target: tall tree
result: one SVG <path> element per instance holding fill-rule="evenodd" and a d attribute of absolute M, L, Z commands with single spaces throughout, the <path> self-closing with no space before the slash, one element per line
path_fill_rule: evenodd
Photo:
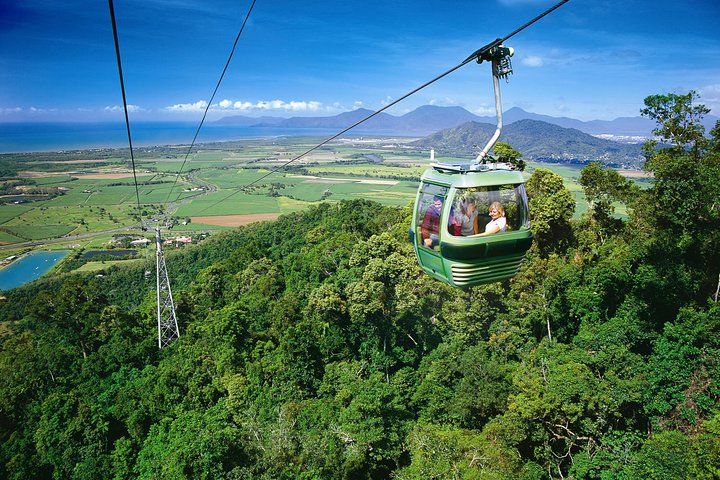
<path fill-rule="evenodd" d="M 533 172 L 531 178 L 525 183 L 529 200 L 530 220 L 535 239 L 541 254 L 546 255 L 552 252 L 565 250 L 571 241 L 572 233 L 570 222 L 575 210 L 575 201 L 571 193 L 563 184 L 563 180 L 561 176 L 547 169 L 539 168 Z"/>
<path fill-rule="evenodd" d="M 497 142 L 494 148 L 494 153 L 497 161 L 510 164 L 520 171 L 524 171 L 527 163 L 521 159 L 522 154 L 508 143 L 504 142 Z"/>
<path fill-rule="evenodd" d="M 642 206 L 640 220 L 648 224 L 652 230 L 646 241 L 654 258 L 664 265 L 668 275 L 680 276 L 682 272 L 672 272 L 674 264 L 688 274 L 688 282 L 678 286 L 693 296 L 703 300 L 715 292 L 720 271 L 720 155 L 718 144 L 717 125 L 711 138 L 704 137 L 704 128 L 699 122 L 709 110 L 703 105 L 696 105 L 697 94 L 692 91 L 685 95 L 672 94 L 651 96 L 645 99 L 646 108 L 641 113 L 658 122 L 654 133 L 671 144 L 668 148 L 653 141 L 648 141 L 644 147 L 647 158 L 645 169 L 654 175 L 654 182 Z"/>
<path fill-rule="evenodd" d="M 589 216 L 592 223 L 596 224 L 600 240 L 604 242 L 608 234 L 618 231 L 622 228 L 622 223 L 612 216 L 615 211 L 614 202 L 622 202 L 628 205 L 638 193 L 638 188 L 629 180 L 621 176 L 616 170 L 605 168 L 599 162 L 592 162 L 582 169 L 579 181 L 589 205 Z"/>

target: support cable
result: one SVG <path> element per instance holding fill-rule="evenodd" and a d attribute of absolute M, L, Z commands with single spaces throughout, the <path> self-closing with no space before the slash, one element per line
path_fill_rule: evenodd
<path fill-rule="evenodd" d="M 184 160 L 166 199 L 165 204 L 167 204 L 188 159 L 190 153 L 195 143 L 206 118 L 208 112 L 228 68 L 239 40 L 257 0 L 253 0 L 251 5 L 240 28 L 233 45 L 228 58 L 209 101 L 206 106 L 200 123 L 198 126 L 192 141 L 185 155 Z M 176 199 L 177 200 L 180 196 L 180 192 Z"/>
<path fill-rule="evenodd" d="M 160 227 L 156 227 L 156 287 L 159 349 L 169 346 L 172 341 L 179 337 L 179 330 L 170 286 L 170 282 L 165 262 L 160 234 Z M 129 143 L 138 210 L 139 215 L 141 210 L 131 134 L 127 104 L 122 69 L 121 60 L 113 0 L 108 0 L 118 66 L 128 138 Z M 143 229 L 146 227 L 143 221 Z"/>
<path fill-rule="evenodd" d="M 468 57 L 463 63 L 463 65 L 475 59 L 479 61 L 481 56 L 486 52 L 492 48 L 499 45 L 544 17 L 569 1 L 570 0 L 561 0 L 557 4 L 543 12 L 514 31 L 502 38 L 500 38 L 483 47 Z"/>
<path fill-rule="evenodd" d="M 114 40 L 119 76 L 123 102 L 125 120 L 129 145 L 135 190 L 138 209 L 139 213 L 141 210 L 135 164 L 130 125 L 126 97 L 119 45 L 113 0 L 108 0 Z"/>
<path fill-rule="evenodd" d="M 570 0 L 562 0 L 555 5 L 534 18 L 504 37 L 498 39 L 482 47 L 476 51 L 459 64 L 451 68 L 420 86 L 405 94 L 389 104 L 380 109 L 375 111 L 302 153 L 279 166 L 274 167 L 267 173 L 250 183 L 236 189 L 228 195 L 200 212 L 201 213 L 210 209 L 227 200 L 241 191 L 254 185 L 271 175 L 293 163 L 352 129 L 365 122 L 439 80 L 454 72 L 474 60 L 479 63 L 483 60 L 483 56 L 492 49 L 500 45 L 505 41 L 528 27 L 569 1 Z"/>

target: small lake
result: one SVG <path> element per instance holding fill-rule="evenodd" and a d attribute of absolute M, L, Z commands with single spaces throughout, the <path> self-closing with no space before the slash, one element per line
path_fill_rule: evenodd
<path fill-rule="evenodd" d="M 27 255 L 15 261 L 10 265 L 0 270 L 0 290 L 8 290 L 22 285 L 37 279 L 46 273 L 62 259 L 70 253 L 69 251 L 54 251 L 50 252 L 38 252 Z"/>

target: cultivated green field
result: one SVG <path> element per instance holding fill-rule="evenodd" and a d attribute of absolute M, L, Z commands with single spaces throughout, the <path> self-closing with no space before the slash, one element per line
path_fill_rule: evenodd
<path fill-rule="evenodd" d="M 249 195 L 236 190 L 226 189 L 194 199 L 191 203 L 182 206 L 177 210 L 177 215 L 182 217 L 189 216 L 214 216 L 248 214 L 269 213 L 280 213 L 278 199 L 262 195 Z"/>
<path fill-rule="evenodd" d="M 206 219 L 227 216 L 290 213 L 322 201 L 332 202 L 359 198 L 370 199 L 386 205 L 404 206 L 413 202 L 420 176 L 430 162 L 428 153 L 414 149 L 408 144 L 412 139 L 339 139 L 313 151 L 300 159 L 296 158 L 315 146 L 321 139 L 309 137 L 300 137 L 200 145 L 186 158 L 187 146 L 154 148 L 140 151 L 135 159 L 137 188 L 124 151 L 117 151 L 101 159 L 75 159 L 67 153 L 42 154 L 42 161 L 27 158 L 17 174 L 29 187 L 45 195 L 21 204 L 0 203 L 0 248 L 6 251 L 25 242 L 63 242 L 85 248 L 91 243 L 97 248 L 107 244 L 116 232 L 138 233 L 142 221 L 151 222 L 169 214 L 175 226 L 173 235 L 218 231 L 234 227 Z M 578 183 L 581 167 L 530 163 L 526 171 L 528 176 L 537 168 L 547 168 L 561 175 L 577 201 L 576 218 L 588 208 Z M 453 161 L 458 159 L 438 157 L 436 161 Z"/>
<path fill-rule="evenodd" d="M 125 265 L 133 263 L 138 264 L 143 262 L 143 259 L 133 259 L 129 260 L 115 260 L 101 261 L 89 262 L 83 265 L 74 271 L 81 272 L 93 272 L 95 273 L 107 270 L 113 266 L 121 264 Z"/>
<path fill-rule="evenodd" d="M 27 240 L 16 236 L 12 234 L 0 227 L 0 244 L 15 244 Z"/>
<path fill-rule="evenodd" d="M 0 224 L 2 224 L 13 218 L 17 217 L 28 211 L 32 210 L 34 207 L 27 205 L 22 205 L 6 204 L 0 206 Z"/>

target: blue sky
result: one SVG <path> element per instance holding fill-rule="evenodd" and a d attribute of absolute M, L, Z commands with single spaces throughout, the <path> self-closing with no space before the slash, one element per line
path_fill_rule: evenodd
<path fill-rule="evenodd" d="M 402 0 L 324 1 L 258 0 L 210 112 L 209 121 L 226 115 L 327 116 L 361 107 L 376 110 L 464 60 L 472 52 L 496 38 L 503 37 L 556 2 L 539 0 Z M 513 58 L 514 73 L 503 87 L 503 108 L 520 107 L 530 112 L 588 120 L 638 115 L 646 95 L 696 90 L 715 116 L 720 112 L 720 2 L 716 0 L 573 0 L 507 42 L 516 52 Z M 122 105 L 108 4 L 101 0 L 0 0 L 0 121 L 123 121 Z M 131 121 L 158 120 L 199 121 L 252 0 L 114 0 Z M 492 114 L 494 106 L 489 65 L 471 63 L 387 111 L 398 116 L 422 105 L 461 106 L 479 115 Z"/>

